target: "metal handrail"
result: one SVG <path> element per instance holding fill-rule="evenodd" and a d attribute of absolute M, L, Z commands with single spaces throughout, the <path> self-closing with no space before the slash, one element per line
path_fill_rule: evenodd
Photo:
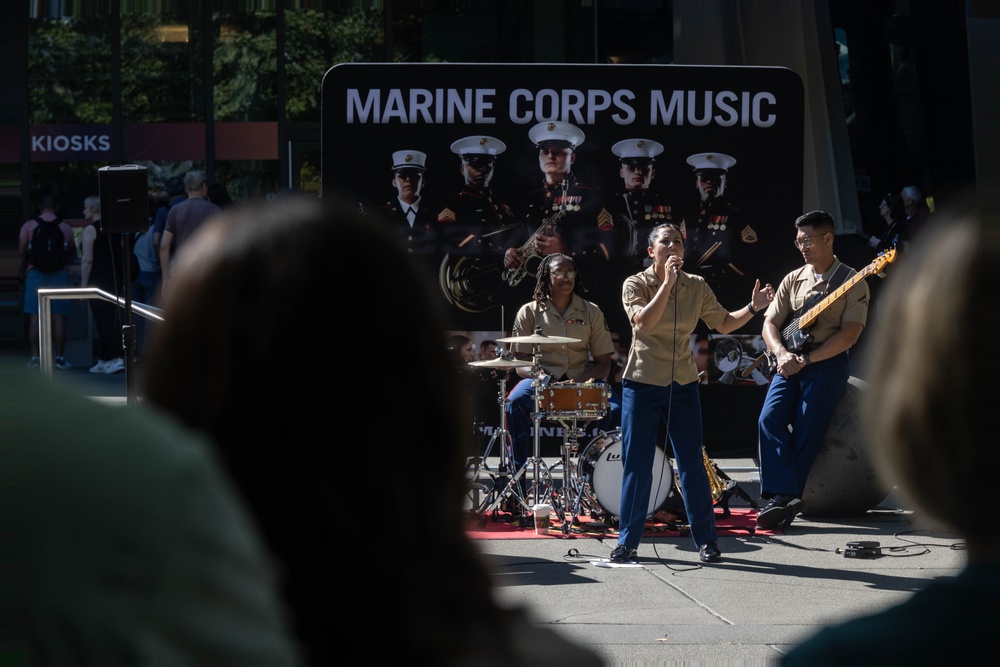
<path fill-rule="evenodd" d="M 127 303 L 125 299 L 97 288 L 87 287 L 83 288 L 38 288 L 39 312 L 39 357 L 41 370 L 51 378 L 53 374 L 53 366 L 51 320 L 51 300 L 56 299 L 65 299 L 76 300 L 98 298 L 125 308 Z M 139 302 L 131 301 L 131 312 L 141 315 L 147 319 L 159 322 L 164 321 L 161 309 Z"/>

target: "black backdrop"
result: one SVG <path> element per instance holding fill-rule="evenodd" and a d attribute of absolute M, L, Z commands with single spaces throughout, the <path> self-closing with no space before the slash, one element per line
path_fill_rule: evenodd
<path fill-rule="evenodd" d="M 765 262 L 760 281 L 775 284 L 801 261 L 792 244 L 794 219 L 802 213 L 803 89 L 799 75 L 785 68 L 658 65 L 404 64 L 351 63 L 329 69 L 322 85 L 322 193 L 336 194 L 367 208 L 395 199 L 391 155 L 398 150 L 418 150 L 427 154 L 424 199 L 436 207 L 463 186 L 458 157 L 449 150 L 453 140 L 480 133 L 501 139 L 508 148 L 498 157 L 491 185 L 496 196 L 518 211 L 525 194 L 541 185 L 537 151 L 527 133 L 537 122 L 553 120 L 574 123 L 587 135 L 578 149 L 573 173 L 610 197 L 622 188 L 618 161 L 610 147 L 622 139 L 644 137 L 664 144 L 651 187 L 684 210 L 697 206 L 698 196 L 689 154 L 718 151 L 737 158 L 728 175 L 727 196 L 748 210 Z M 743 456 L 756 448 L 756 417 L 763 395 L 762 387 L 743 383 L 703 392 L 707 450 Z M 515 287 L 504 286 L 496 303 L 480 313 L 456 308 L 441 291 L 450 315 L 443 330 L 468 332 L 509 331 L 518 306 L 529 300 L 534 281 L 531 277 Z M 607 275 L 586 275 L 587 297 L 599 303 L 613 329 L 628 328 L 620 301 L 621 274 L 609 267 Z M 758 317 L 738 333 L 753 336 L 761 331 Z M 378 262 L 375 249 L 351 249 L 374 262 Z M 426 256 L 431 271 L 441 264 L 441 256 Z M 748 276 L 745 291 L 748 298 L 756 276 Z M 734 310 L 743 303 L 723 303 Z"/>

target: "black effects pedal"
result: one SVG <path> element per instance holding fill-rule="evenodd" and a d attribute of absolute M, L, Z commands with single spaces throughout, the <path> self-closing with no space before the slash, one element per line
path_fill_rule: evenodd
<path fill-rule="evenodd" d="M 844 556 L 848 558 L 875 558 L 882 555 L 880 543 L 876 541 L 853 541 L 847 543 L 847 547 L 843 552 Z"/>

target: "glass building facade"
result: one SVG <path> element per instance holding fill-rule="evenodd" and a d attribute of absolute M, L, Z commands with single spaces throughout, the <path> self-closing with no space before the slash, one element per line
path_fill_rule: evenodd
<path fill-rule="evenodd" d="M 4 342 L 24 344 L 17 279 L 17 233 L 24 220 L 35 214 L 35 199 L 44 192 L 56 194 L 66 219 L 80 218 L 83 198 L 98 193 L 97 169 L 112 164 L 139 164 L 148 168 L 151 206 L 166 179 L 198 167 L 239 203 L 289 190 L 320 194 L 321 87 L 324 74 L 339 62 L 578 63 L 675 63 L 678 51 L 717 47 L 714 64 L 754 64 L 742 35 L 752 19 L 749 2 L 712 2 L 702 4 L 647 0 L 114 0 L 32 0 L 3 8 L 0 114 L 0 305 L 5 316 Z M 825 13 L 822 24 L 831 26 L 854 182 L 840 184 L 855 191 L 862 228 L 877 221 L 877 203 L 882 194 L 912 183 L 942 199 L 976 183 L 965 3 L 864 1 L 806 3 L 807 10 Z"/>

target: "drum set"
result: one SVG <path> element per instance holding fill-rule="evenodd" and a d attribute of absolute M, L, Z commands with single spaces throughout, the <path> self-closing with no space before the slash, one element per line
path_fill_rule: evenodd
<path fill-rule="evenodd" d="M 489 360 L 468 362 L 473 367 L 503 371 L 519 368 L 530 368 L 534 400 L 533 421 L 533 453 L 517 471 L 513 469 L 511 435 L 507 427 L 508 396 L 505 373 L 499 375 L 498 399 L 500 420 L 481 456 L 470 458 L 467 463 L 468 493 L 472 515 L 484 527 L 488 517 L 498 520 L 512 520 L 516 515 L 524 528 L 531 525 L 533 505 L 549 503 L 560 519 L 563 533 L 567 535 L 582 515 L 591 516 L 593 526 L 601 528 L 618 521 L 623 480 L 623 450 L 621 428 L 599 432 L 580 452 L 578 439 L 586 433 L 586 424 L 608 416 L 611 395 L 609 385 L 602 383 L 568 383 L 546 384 L 542 382 L 541 346 L 579 342 L 576 338 L 543 335 L 538 328 L 532 335 L 500 338 L 496 342 L 532 345 L 532 361 L 516 359 L 508 354 Z M 660 446 L 654 452 L 653 476 L 647 517 L 667 506 L 672 496 L 678 513 L 684 514 L 678 480 L 672 463 Z M 702 451 L 715 506 L 722 507 L 725 516 L 729 514 L 728 501 L 737 495 L 756 509 L 758 505 Z M 557 422 L 563 427 L 562 459 L 550 467 L 540 456 L 541 421 Z M 491 469 L 487 462 L 495 446 L 499 449 L 497 469 Z M 521 485 L 531 471 L 531 486 Z"/>
<path fill-rule="evenodd" d="M 513 470 L 511 453 L 512 441 L 507 425 L 507 398 L 506 375 L 500 375 L 498 397 L 500 420 L 482 456 L 470 458 L 467 466 L 468 488 L 472 514 L 484 525 L 488 516 L 500 521 L 501 508 L 509 509 L 506 519 L 518 514 L 523 525 L 530 525 L 533 506 L 540 503 L 551 504 L 562 523 L 562 531 L 568 534 L 571 524 L 579 525 L 578 517 L 584 514 L 618 515 L 613 510 L 620 501 L 622 470 L 620 452 L 620 429 L 599 435 L 589 443 L 575 464 L 581 436 L 585 434 L 587 423 L 607 417 L 611 395 L 609 385 L 602 383 L 568 383 L 545 384 L 540 380 L 543 373 L 540 363 L 542 346 L 580 342 L 577 338 L 544 335 L 538 329 L 531 335 L 501 338 L 496 342 L 532 345 L 532 362 L 502 356 L 490 360 L 469 362 L 473 367 L 498 370 L 530 368 L 534 401 L 533 420 L 533 453 L 518 470 Z M 562 459 L 550 467 L 542 458 L 540 452 L 541 421 L 557 422 L 563 427 Z M 498 447 L 498 465 L 494 471 L 487 462 L 494 447 Z M 609 448 L 616 442 L 619 446 L 615 458 Z M 531 472 L 531 486 L 521 484 Z M 619 488 L 613 488 L 616 473 Z"/>

